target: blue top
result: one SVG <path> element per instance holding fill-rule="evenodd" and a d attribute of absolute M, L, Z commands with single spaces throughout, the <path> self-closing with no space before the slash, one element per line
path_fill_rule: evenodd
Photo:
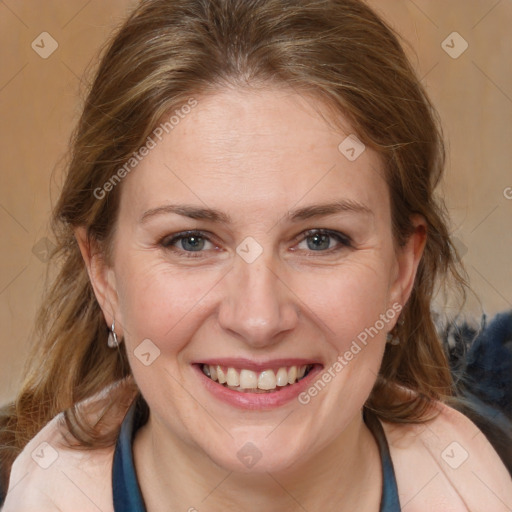
<path fill-rule="evenodd" d="M 131 405 L 123 421 L 116 445 L 114 454 L 112 475 L 114 512 L 146 512 L 146 510 L 137 478 L 133 462 L 132 445 L 135 434 L 139 428 L 147 422 L 149 415 L 149 408 L 140 394 Z M 387 441 L 381 424 L 377 417 L 370 411 L 364 407 L 363 419 L 377 441 L 381 457 L 383 480 L 383 487 L 379 512 L 400 512 L 400 507 L 396 479 Z"/>

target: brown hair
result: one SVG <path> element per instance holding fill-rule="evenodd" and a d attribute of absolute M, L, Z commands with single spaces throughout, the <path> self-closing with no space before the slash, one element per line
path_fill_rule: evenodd
<path fill-rule="evenodd" d="M 378 380 L 366 404 L 384 420 L 395 422 L 424 422 L 432 400 L 448 400 L 454 391 L 448 364 L 433 322 L 431 304 L 436 283 L 451 276 L 464 296 L 464 274 L 448 233 L 445 208 L 433 195 L 444 168 L 444 146 L 437 116 L 393 31 L 361 0 L 148 0 L 141 3 L 117 32 L 106 49 L 74 133 L 67 176 L 52 218 L 57 247 L 52 259 L 60 268 L 38 314 L 38 340 L 28 363 L 25 379 L 15 402 L 2 411 L 0 435 L 3 470 L 7 473 L 13 460 L 28 441 L 55 415 L 64 410 L 69 429 L 84 448 L 112 444 L 118 434 L 118 425 L 106 430 L 87 423 L 77 412 L 75 404 L 118 380 L 131 375 L 123 343 L 119 351 L 107 348 L 107 326 L 92 289 L 72 228 L 84 225 L 90 238 L 98 243 L 107 256 L 115 224 L 122 182 L 100 200 L 93 192 L 106 183 L 143 143 L 164 115 L 186 103 L 190 99 L 226 87 L 267 87 L 284 85 L 309 94 L 348 119 L 354 132 L 367 146 L 377 151 L 384 163 L 392 207 L 393 231 L 397 247 L 411 234 L 410 215 L 418 212 L 428 223 L 428 238 L 411 296 L 402 313 L 403 323 L 395 329 L 401 344 L 387 346 Z M 415 397 L 405 401 L 399 396 L 394 383 L 416 391 Z M 138 392 L 132 381 L 133 396 Z"/>

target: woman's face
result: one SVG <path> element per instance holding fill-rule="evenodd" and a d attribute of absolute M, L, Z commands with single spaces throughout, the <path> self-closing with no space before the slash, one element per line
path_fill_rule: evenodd
<path fill-rule="evenodd" d="M 151 410 L 150 425 L 156 438 L 185 448 L 229 470 L 274 471 L 317 456 L 360 422 L 360 411 L 374 384 L 384 351 L 386 334 L 393 327 L 410 290 L 422 244 L 420 235 L 414 235 L 406 247 L 395 253 L 392 237 L 389 195 L 377 154 L 347 138 L 352 133 L 347 123 L 345 131 L 336 130 L 318 112 L 322 104 L 286 90 L 270 89 L 263 91 L 223 91 L 197 100 L 198 104 L 165 134 L 123 181 L 112 263 L 95 286 L 108 321 L 113 310 L 118 334 L 123 336 L 134 377 Z"/>

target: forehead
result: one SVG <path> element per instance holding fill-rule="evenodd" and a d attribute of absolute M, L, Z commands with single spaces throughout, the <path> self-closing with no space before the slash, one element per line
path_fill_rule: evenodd
<path fill-rule="evenodd" d="M 339 115 L 339 127 L 332 122 L 330 113 L 319 100 L 285 89 L 252 90 L 223 90 L 207 96 L 195 97 L 198 103 L 184 115 L 175 116 L 172 130 L 164 134 L 161 141 L 155 138 L 156 144 L 125 179 L 122 203 L 129 203 L 131 213 L 181 199 L 221 209 L 235 208 L 241 212 L 245 209 L 252 209 L 252 213 L 272 213 L 280 205 L 287 209 L 294 205 L 345 198 L 364 203 L 374 209 L 385 207 L 387 192 L 380 160 L 376 153 L 354 141 L 350 125 Z"/>

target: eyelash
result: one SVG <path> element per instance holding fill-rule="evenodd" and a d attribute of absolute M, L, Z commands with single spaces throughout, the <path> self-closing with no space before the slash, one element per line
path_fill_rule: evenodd
<path fill-rule="evenodd" d="M 183 239 L 194 237 L 199 237 L 212 243 L 213 243 L 205 232 L 199 231 L 186 231 L 170 236 L 172 237 L 167 236 L 160 240 L 159 244 L 164 248 L 178 253 L 180 257 L 191 258 L 200 258 L 203 251 L 187 251 L 173 247 L 173 244 Z M 337 247 L 321 251 L 310 251 L 308 252 L 330 254 L 339 251 L 343 249 L 352 247 L 352 242 L 350 238 L 342 233 L 335 231 L 324 229 L 311 229 L 301 233 L 301 239 L 296 243 L 300 243 L 310 237 L 317 235 L 326 235 L 336 239 L 341 245 Z"/>

